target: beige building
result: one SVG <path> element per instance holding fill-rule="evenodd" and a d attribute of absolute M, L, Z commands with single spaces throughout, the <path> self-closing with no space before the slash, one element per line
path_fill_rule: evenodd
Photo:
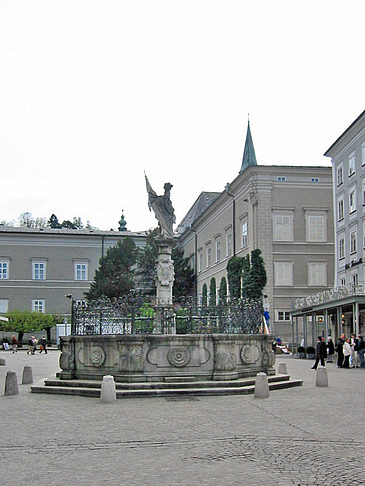
<path fill-rule="evenodd" d="M 0 314 L 15 309 L 64 314 L 70 314 L 70 302 L 65 296 L 70 293 L 76 301 L 84 299 L 84 294 L 89 288 L 101 258 L 109 247 L 114 246 L 118 241 L 127 236 L 132 236 L 137 246 L 145 246 L 145 233 L 138 233 L 111 231 L 38 228 L 16 228 L 0 226 Z"/>
<path fill-rule="evenodd" d="M 291 325 L 290 312 L 294 302 L 297 298 L 306 296 L 314 292 L 331 288 L 333 284 L 334 264 L 332 177 L 330 167 L 266 166 L 257 165 L 249 127 L 241 170 L 235 180 L 221 193 L 202 193 L 178 227 L 180 241 L 186 256 L 190 258 L 196 272 L 197 284 L 197 297 L 201 296 L 203 284 L 209 285 L 214 276 L 218 289 L 222 277 L 227 275 L 226 269 L 228 261 L 233 255 L 243 257 L 256 248 L 261 249 L 267 273 L 266 298 L 265 305 L 269 308 L 271 331 L 285 341 L 291 340 Z"/>

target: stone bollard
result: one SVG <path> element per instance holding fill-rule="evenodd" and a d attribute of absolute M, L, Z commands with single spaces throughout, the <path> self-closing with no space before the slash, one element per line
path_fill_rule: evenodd
<path fill-rule="evenodd" d="M 5 388 L 4 395 L 8 396 L 13 395 L 19 394 L 17 379 L 16 372 L 11 370 L 7 372 L 7 373 L 5 381 Z"/>
<path fill-rule="evenodd" d="M 316 370 L 316 386 L 321 387 L 328 387 L 328 376 L 326 368 L 322 367 L 321 367 Z"/>
<path fill-rule="evenodd" d="M 22 384 L 32 384 L 33 382 L 32 370 L 31 366 L 24 366 L 22 378 Z"/>
<path fill-rule="evenodd" d="M 269 388 L 268 381 L 266 373 L 260 372 L 259 372 L 256 377 L 255 386 L 255 398 L 268 398 L 269 396 Z"/>
<path fill-rule="evenodd" d="M 116 389 L 114 379 L 114 377 L 109 375 L 105 375 L 107 376 L 103 376 L 103 381 L 102 381 L 100 398 L 101 402 L 106 403 L 110 403 L 116 400 Z"/>
<path fill-rule="evenodd" d="M 278 368 L 277 372 L 280 374 L 287 374 L 287 368 L 286 363 L 281 362 L 281 363 L 278 364 Z"/>
<path fill-rule="evenodd" d="M 0 366 L 6 366 L 6 362 L 5 358 L 0 358 Z"/>

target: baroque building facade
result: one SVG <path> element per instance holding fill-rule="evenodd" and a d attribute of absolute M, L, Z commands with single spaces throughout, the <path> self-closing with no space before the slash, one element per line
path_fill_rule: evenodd
<path fill-rule="evenodd" d="M 314 166 L 279 166 L 257 165 L 251 134 L 248 127 L 242 165 L 238 176 L 220 193 L 202 193 L 178 227 L 179 238 L 186 257 L 190 258 L 196 275 L 197 298 L 201 297 L 203 284 L 209 288 L 211 279 L 215 277 L 217 289 L 222 278 L 227 276 L 227 263 L 232 256 L 244 257 L 257 247 L 261 250 L 267 274 L 267 284 L 264 291 L 266 296 L 264 304 L 269 311 L 271 332 L 285 341 L 290 341 L 292 333 L 290 312 L 296 299 L 318 291 L 330 289 L 333 285 L 334 265 L 334 246 L 332 180 L 331 168 Z"/>
<path fill-rule="evenodd" d="M 84 292 L 88 291 L 101 257 L 105 255 L 108 248 L 115 245 L 118 241 L 128 236 L 133 238 L 137 246 L 145 246 L 145 233 L 134 233 L 126 231 L 73 230 L 69 229 L 33 228 L 24 228 L 0 226 L 0 314 L 16 309 L 70 315 L 70 302 L 65 296 L 70 293 L 75 300 L 84 300 Z"/>

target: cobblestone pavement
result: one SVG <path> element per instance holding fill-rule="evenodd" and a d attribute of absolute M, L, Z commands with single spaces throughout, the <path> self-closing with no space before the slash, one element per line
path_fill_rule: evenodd
<path fill-rule="evenodd" d="M 365 392 L 365 369 L 338 370 L 333 363 L 328 365 L 329 388 L 315 388 L 315 371 L 311 370 L 312 361 L 278 356 L 277 362 L 286 362 L 289 375 L 304 380 L 303 387 L 273 391 L 268 399 L 260 400 L 248 395 L 242 396 L 133 399 L 119 400 L 111 404 L 103 404 L 97 399 L 90 398 L 31 394 L 28 385 L 19 385 L 20 395 L 5 398 L 3 394 L 6 371 L 15 370 L 20 384 L 24 364 L 32 365 L 34 381 L 58 371 L 59 351 L 51 351 L 46 355 L 29 356 L 24 352 L 0 352 L 7 362 L 5 367 L 0 367 L 1 392 L 0 409 L 3 427 L 0 436 L 1 486 L 18 486 L 23 483 L 33 486 L 93 486 L 117 484 L 150 486 L 191 485 L 224 485 L 231 486 L 254 485 L 342 485 L 365 485 L 365 427 L 364 414 Z"/>

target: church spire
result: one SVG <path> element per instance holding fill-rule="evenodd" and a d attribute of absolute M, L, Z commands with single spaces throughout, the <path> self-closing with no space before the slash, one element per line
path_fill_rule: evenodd
<path fill-rule="evenodd" d="M 119 222 L 119 226 L 118 231 L 122 232 L 127 231 L 127 226 L 126 228 L 127 222 L 125 220 L 124 213 L 122 209 L 122 214 L 121 218 Z"/>
<path fill-rule="evenodd" d="M 251 134 L 250 127 L 250 123 L 248 119 L 248 121 L 247 131 L 242 163 L 240 173 L 241 173 L 246 170 L 249 166 L 256 166 L 257 164 L 254 147 Z"/>

